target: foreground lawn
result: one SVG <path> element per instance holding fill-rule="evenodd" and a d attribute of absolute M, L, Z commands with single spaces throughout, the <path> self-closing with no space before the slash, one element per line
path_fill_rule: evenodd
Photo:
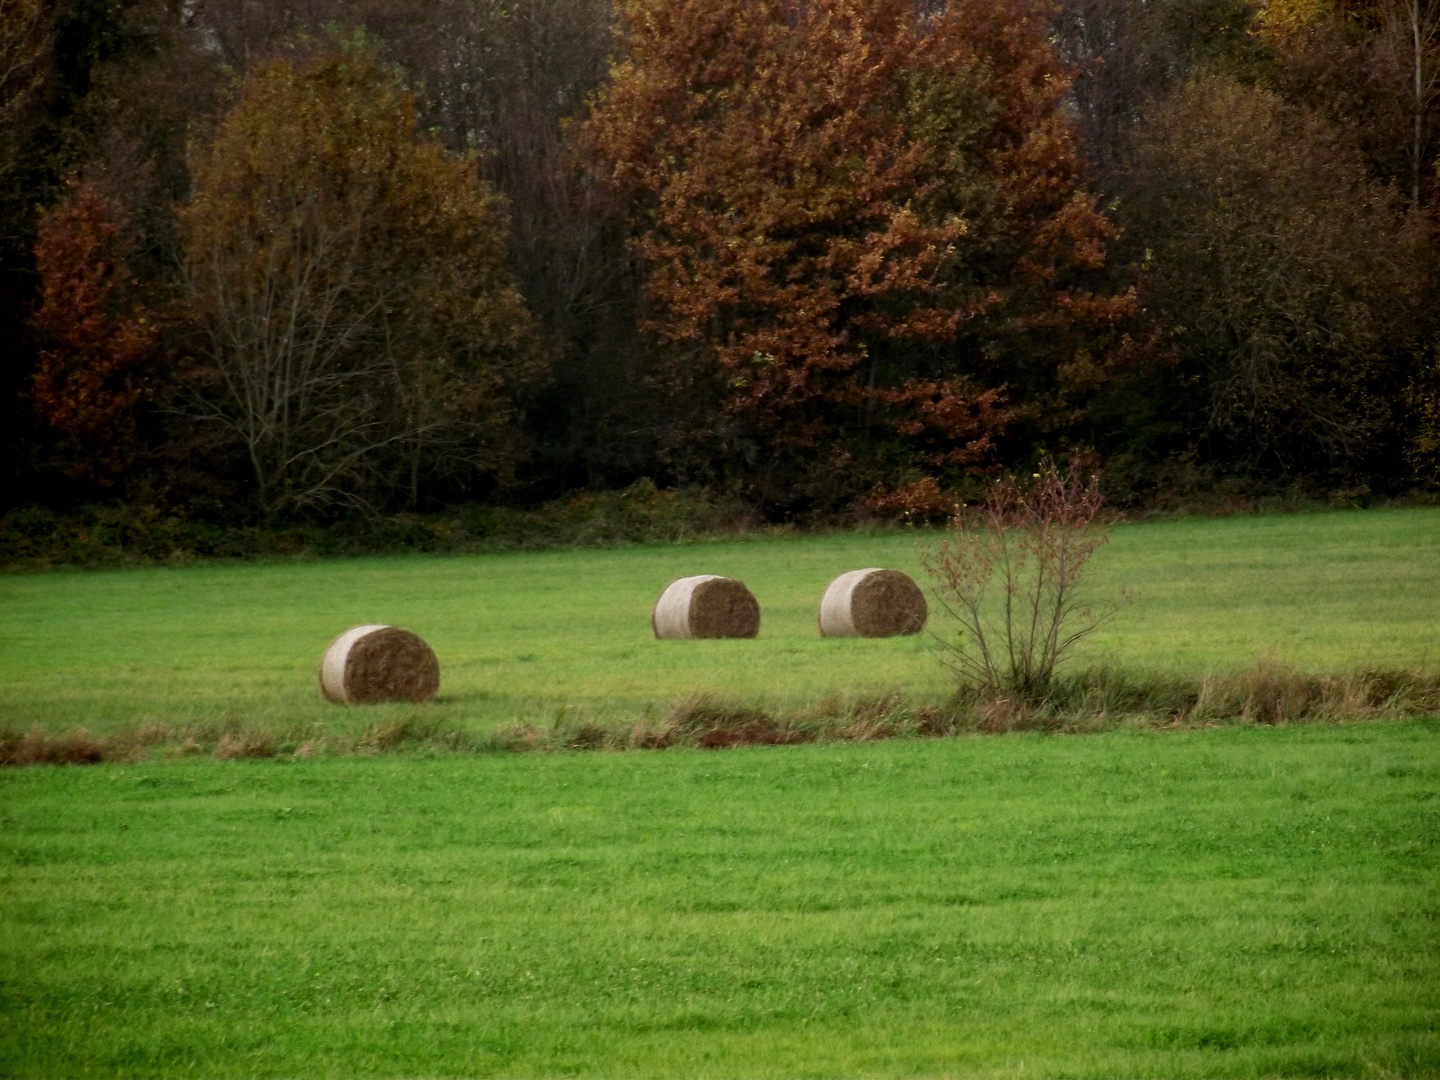
<path fill-rule="evenodd" d="M 880 641 L 820 640 L 815 632 L 815 607 L 826 582 L 845 570 L 874 565 L 902 568 L 924 581 L 916 550 L 939 536 L 879 533 L 533 554 L 381 559 L 0 576 L 0 726 L 60 730 L 83 725 L 98 734 L 140 725 L 233 724 L 271 728 L 342 730 L 408 716 L 404 709 L 346 710 L 324 704 L 315 686 L 315 667 L 328 640 L 352 624 L 384 621 L 408 627 L 429 640 L 443 664 L 441 695 L 423 716 L 476 733 L 516 719 L 545 725 L 581 717 L 612 723 L 664 710 L 689 695 L 708 694 L 777 709 L 797 709 L 826 698 L 859 699 L 901 694 L 914 701 L 941 701 L 949 689 L 928 637 Z M 1312 671 L 1435 665 L 1440 645 L 1440 509 L 1409 509 L 1121 524 L 1095 559 L 1100 596 L 1129 592 L 1132 602 L 1086 646 L 1076 663 L 1191 676 L 1237 670 L 1263 657 Z M 648 611 L 662 587 L 674 577 L 702 571 L 741 577 L 762 602 L 763 622 L 759 641 L 654 642 Z"/>
<path fill-rule="evenodd" d="M 1075 736 L 1021 735 L 741 750 L 499 755 L 33 768 L 0 772 L 0 1073 L 9 1076 L 1054 1076 L 1436 1076 L 1440 1058 L 1440 721 Z"/>

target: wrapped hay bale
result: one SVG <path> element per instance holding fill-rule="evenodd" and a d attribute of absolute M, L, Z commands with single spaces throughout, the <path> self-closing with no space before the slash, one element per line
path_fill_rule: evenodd
<path fill-rule="evenodd" d="M 678 579 L 670 583 L 657 600 L 652 613 L 652 629 L 657 639 L 739 638 L 756 638 L 760 624 L 760 610 L 757 600 L 740 580 L 711 575 L 697 575 Z"/>
<path fill-rule="evenodd" d="M 434 696 L 439 687 L 439 665 L 434 653 L 425 641 L 408 630 L 380 624 L 354 626 L 334 639 L 322 657 L 319 670 L 321 690 L 327 701 L 349 704 L 362 704 L 386 701 L 424 702 Z"/>
<path fill-rule="evenodd" d="M 928 613 L 927 603 L 921 590 L 909 576 L 899 571 L 876 568 L 849 571 L 834 579 L 824 593 L 818 611 L 819 630 L 822 636 L 884 637 L 916 633 L 923 629 Z"/>

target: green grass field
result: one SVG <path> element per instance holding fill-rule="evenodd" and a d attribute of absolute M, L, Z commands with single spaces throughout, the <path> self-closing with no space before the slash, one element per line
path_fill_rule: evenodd
<path fill-rule="evenodd" d="M 134 764 L 0 769 L 0 1076 L 1405 1076 L 1440 1076 L 1440 718 L 1365 722 L 1111 730 L 1084 736 L 1020 734 L 704 751 L 389 754 L 225 762 L 158 751 Z M 943 700 L 950 690 L 929 640 L 820 640 L 813 607 L 833 574 L 867 564 L 919 571 L 911 535 L 851 535 L 547 553 L 0 576 L 0 728 L 110 731 L 226 725 L 341 733 L 415 715 L 475 733 L 512 721 L 633 720 L 701 692 L 793 711 L 830 698 Z M 1368 666 L 1434 669 L 1440 637 L 1440 510 L 1392 510 L 1119 525 L 1096 561 L 1097 590 L 1129 589 L 1131 601 L 1075 662 L 1180 679 L 1243 669 L 1262 656 L 1316 673 Z M 444 667 L 441 699 L 425 707 L 341 708 L 320 701 L 313 668 L 332 635 L 361 620 L 404 624 L 432 641 Z M 648 608 L 669 578 L 697 571 L 743 577 L 765 607 L 759 641 L 653 642 Z"/>
<path fill-rule="evenodd" d="M 1440 722 L 1416 721 L 1078 736 L 1014 735 L 708 751 L 385 757 L 19 769 L 0 772 L 0 1073 L 9 1076 L 1157 1076 L 1436 1076 L 1440 1067 Z"/>
<path fill-rule="evenodd" d="M 82 725 L 99 734 L 147 723 L 171 725 L 234 723 L 273 728 L 341 730 L 408 713 L 398 708 L 344 710 L 321 701 L 314 670 L 329 639 L 353 623 L 386 622 L 409 627 L 433 644 L 443 667 L 441 695 L 423 714 L 463 730 L 483 732 L 516 719 L 548 725 L 561 718 L 624 721 L 699 693 L 780 709 L 797 709 L 824 697 L 873 697 L 899 693 L 914 701 L 941 701 L 950 691 L 931 639 L 821 640 L 815 632 L 815 607 L 826 582 L 842 571 L 868 565 L 893 566 L 920 576 L 916 547 L 937 538 L 883 533 L 548 553 L 191 567 L 0 576 L 0 724 L 61 730 Z M 1096 558 L 1096 588 L 1102 595 L 1128 591 L 1132 601 L 1075 657 L 1075 664 L 1190 676 L 1241 669 L 1260 656 L 1312 671 L 1341 671 L 1366 665 L 1433 668 L 1440 659 L 1440 508 L 1121 524 Z M 654 642 L 649 632 L 649 609 L 664 584 L 680 574 L 709 572 L 742 577 L 761 601 L 764 619 L 758 641 Z"/>

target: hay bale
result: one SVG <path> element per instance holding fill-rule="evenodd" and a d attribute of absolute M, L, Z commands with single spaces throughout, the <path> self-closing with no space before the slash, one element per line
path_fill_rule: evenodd
<path fill-rule="evenodd" d="M 756 638 L 760 625 L 760 610 L 757 600 L 740 580 L 711 575 L 698 575 L 676 579 L 668 585 L 657 600 L 652 613 L 652 629 L 657 639 Z"/>
<path fill-rule="evenodd" d="M 884 637 L 917 633 L 924 627 L 928 613 L 927 603 L 921 590 L 909 576 L 899 571 L 876 568 L 866 568 L 845 573 L 834 579 L 824 593 L 817 613 L 821 636 Z"/>
<path fill-rule="evenodd" d="M 334 639 L 322 657 L 319 670 L 321 690 L 327 701 L 350 704 L 362 704 L 386 701 L 423 702 L 434 696 L 439 687 L 439 665 L 434 653 L 425 641 L 410 631 L 380 624 L 367 624 L 351 628 Z"/>

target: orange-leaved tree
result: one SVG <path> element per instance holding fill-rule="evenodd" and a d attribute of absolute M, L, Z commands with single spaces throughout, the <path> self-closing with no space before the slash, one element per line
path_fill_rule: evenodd
<path fill-rule="evenodd" d="M 709 392 L 715 423 L 690 427 L 691 438 L 726 436 L 765 497 L 855 495 L 858 487 L 972 467 L 992 456 L 995 436 L 1020 417 L 1052 419 L 1100 381 L 1135 301 L 1104 284 L 1107 224 L 1081 186 L 1079 160 L 1061 107 L 1068 82 L 1029 0 L 961 0 L 923 12 L 910 0 L 625 0 L 620 4 L 623 54 L 583 130 L 582 145 L 614 192 L 629 202 L 649 307 L 646 329 L 673 392 Z"/>
<path fill-rule="evenodd" d="M 39 419 L 63 439 L 64 471 L 76 477 L 110 485 L 134 457 L 135 406 L 143 393 L 141 367 L 152 355 L 156 336 L 154 326 L 137 308 L 126 262 L 125 212 L 93 183 L 72 181 L 66 198 L 42 217 L 35 252 L 41 294 L 32 320 L 42 345 L 29 391 Z"/>

